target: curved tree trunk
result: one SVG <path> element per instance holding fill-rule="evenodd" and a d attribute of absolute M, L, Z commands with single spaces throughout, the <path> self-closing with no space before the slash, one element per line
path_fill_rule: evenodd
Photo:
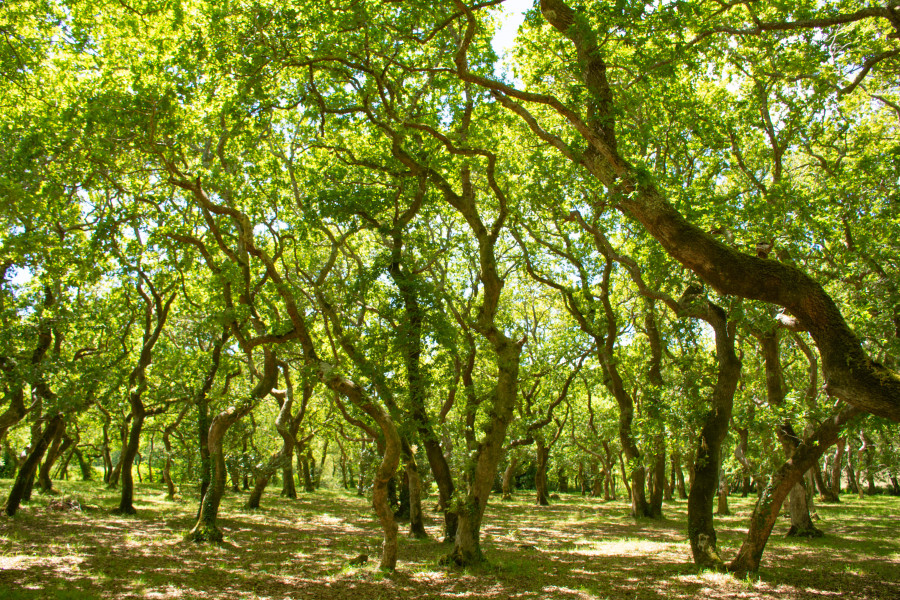
<path fill-rule="evenodd" d="M 805 473 L 821 456 L 830 446 L 837 442 L 841 428 L 851 419 L 861 412 L 858 408 L 845 406 L 837 413 L 823 422 L 812 434 L 797 445 L 790 459 L 781 466 L 772 477 L 760 497 L 751 516 L 748 532 L 737 555 L 729 565 L 727 570 L 739 573 L 756 572 L 759 568 L 762 555 L 769 536 L 779 515 L 782 504 L 796 484 L 801 480 Z"/>
<path fill-rule="evenodd" d="M 172 458 L 172 449 L 170 436 L 180 424 L 190 407 L 187 403 L 182 409 L 175 421 L 165 427 L 162 435 L 165 453 L 165 459 L 162 474 L 162 478 L 166 485 L 167 491 L 167 500 L 174 500 L 175 496 L 176 490 L 171 474 L 172 467 L 173 463 Z"/>
<path fill-rule="evenodd" d="M 218 511 L 225 488 L 227 475 L 223 444 L 224 436 L 230 427 L 254 408 L 260 400 L 270 393 L 278 379 L 277 359 L 273 350 L 263 345 L 264 362 L 262 375 L 246 401 L 240 405 L 230 407 L 213 418 L 207 437 L 210 459 L 212 465 L 210 485 L 202 501 L 196 525 L 185 537 L 191 541 L 220 543 L 223 539 L 223 533 L 217 525 Z"/>
<path fill-rule="evenodd" d="M 494 394 L 493 419 L 483 438 L 478 444 L 473 455 L 472 465 L 467 474 L 467 488 L 459 514 L 458 528 L 453 550 L 442 561 L 446 563 L 451 562 L 462 566 L 480 563 L 484 560 L 480 545 L 480 532 L 483 515 L 491 492 L 497 467 L 503 452 L 503 442 L 517 399 L 517 387 L 520 356 L 524 339 L 518 343 L 508 339 L 496 332 L 494 340 L 499 371 L 496 390 Z"/>
<path fill-rule="evenodd" d="M 122 482 L 122 490 L 119 507 L 114 511 L 119 514 L 135 514 L 136 511 L 133 506 L 134 485 L 132 468 L 139 449 L 140 435 L 145 417 L 143 403 L 138 400 L 139 404 L 135 404 L 132 409 L 132 415 L 131 426 L 127 445 L 120 460 L 119 470 Z"/>

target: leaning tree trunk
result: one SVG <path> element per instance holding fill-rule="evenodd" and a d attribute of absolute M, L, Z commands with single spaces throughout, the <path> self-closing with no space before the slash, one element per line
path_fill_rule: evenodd
<path fill-rule="evenodd" d="M 541 15 L 572 47 L 570 67 L 587 89 L 582 106 L 565 105 L 554 98 L 536 97 L 469 70 L 467 55 L 477 25 L 476 16 L 467 12 L 467 34 L 456 53 L 455 71 L 462 80 L 491 91 L 499 103 L 520 117 L 571 161 L 580 166 L 615 195 L 617 209 L 641 226 L 660 243 L 665 252 L 713 287 L 719 294 L 758 300 L 787 308 L 781 320 L 810 333 L 821 355 L 828 393 L 861 409 L 900 422 L 900 376 L 866 354 L 857 336 L 850 328 L 833 299 L 816 280 L 795 266 L 772 259 L 753 256 L 711 234 L 684 217 L 641 165 L 632 165 L 621 153 L 615 129 L 623 98 L 618 98 L 607 76 L 608 58 L 602 45 L 605 32 L 592 29 L 590 18 L 581 9 L 575 10 L 564 0 L 540 0 Z M 543 130 L 524 104 L 535 101 L 549 107 L 567 122 L 584 150 L 572 151 L 573 146 Z"/>
<path fill-rule="evenodd" d="M 777 470 L 762 493 L 750 518 L 750 525 L 744 541 L 737 555 L 728 567 L 729 571 L 740 573 L 754 572 L 758 570 L 765 546 L 780 512 L 781 506 L 795 485 L 801 480 L 805 473 L 821 456 L 827 448 L 837 442 L 841 428 L 852 418 L 861 412 L 858 408 L 845 406 L 837 413 L 824 421 L 812 434 L 797 445 L 790 459 Z"/>
<path fill-rule="evenodd" d="M 35 440 L 34 446 L 19 470 L 7 500 L 4 510 L 8 516 L 14 516 L 23 500 L 25 488 L 32 479 L 40 462 L 51 442 L 59 432 L 64 429 L 65 425 L 62 415 L 55 415 L 48 420 L 40 437 Z"/>

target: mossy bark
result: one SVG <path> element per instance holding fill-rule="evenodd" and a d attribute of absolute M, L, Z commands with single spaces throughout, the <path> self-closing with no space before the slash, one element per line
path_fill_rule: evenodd
<path fill-rule="evenodd" d="M 734 395 L 740 375 L 741 363 L 734 351 L 735 336 L 733 327 L 729 327 L 726 314 L 721 308 L 708 301 L 697 309 L 696 316 L 705 320 L 713 327 L 716 343 L 717 379 L 713 391 L 709 410 L 704 418 L 697 446 L 697 452 L 693 464 L 693 479 L 688 495 L 688 534 L 694 563 L 702 568 L 724 569 L 724 563 L 719 554 L 713 516 L 713 503 L 717 491 L 722 459 L 721 455 L 722 445 L 728 430 L 732 412 Z"/>
<path fill-rule="evenodd" d="M 5 513 L 9 516 L 14 516 L 23 501 L 25 489 L 34 476 L 39 464 L 51 442 L 60 430 L 65 427 L 62 415 L 55 415 L 48 420 L 40 437 L 36 440 L 32 449 L 23 463 L 20 467 L 4 507 Z"/>

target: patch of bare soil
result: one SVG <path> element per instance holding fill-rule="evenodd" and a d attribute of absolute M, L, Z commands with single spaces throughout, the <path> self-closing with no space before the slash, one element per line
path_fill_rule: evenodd
<path fill-rule="evenodd" d="M 491 499 L 483 530 L 483 549 L 491 564 L 474 570 L 438 567 L 438 559 L 451 548 L 440 542 L 440 516 L 428 511 L 429 540 L 402 539 L 398 572 L 386 575 L 377 570 L 381 530 L 365 499 L 325 490 L 293 500 L 280 498 L 270 489 L 260 510 L 250 512 L 239 508 L 246 498 L 238 494 L 226 497 L 220 516 L 227 542 L 219 547 L 181 541 L 193 523 L 196 499 L 165 500 L 162 489 L 152 485 L 139 487 L 134 518 L 111 515 L 116 493 L 76 482 L 61 482 L 63 499 L 37 496 L 15 518 L 0 518 L 0 599 L 26 599 L 235 598 L 260 600 L 373 598 L 458 599 L 603 599 L 738 598 L 752 600 L 787 599 L 900 599 L 900 498 L 846 498 L 841 505 L 819 507 L 825 538 L 814 540 L 784 539 L 787 523 L 780 523 L 767 549 L 762 572 L 749 579 L 699 571 L 692 565 L 685 533 L 685 503 L 667 503 L 663 521 L 631 520 L 624 502 L 607 502 L 565 494 L 550 507 L 533 506 L 531 496 L 521 493 L 512 503 Z M 720 545 L 726 558 L 736 553 L 751 506 L 748 500 L 732 498 L 733 516 L 718 519 Z M 51 502 L 70 501 L 63 509 Z"/>

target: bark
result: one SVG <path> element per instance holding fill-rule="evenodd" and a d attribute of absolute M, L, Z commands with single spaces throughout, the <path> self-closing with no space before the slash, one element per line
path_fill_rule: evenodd
<path fill-rule="evenodd" d="M 722 444 L 727 434 L 732 412 L 734 395 L 740 375 L 741 363 L 734 351 L 734 328 L 729 326 L 724 310 L 709 301 L 696 313 L 711 325 L 715 334 L 717 369 L 717 379 L 713 390 L 710 409 L 703 420 L 694 461 L 694 474 L 688 497 L 688 533 L 695 565 L 706 568 L 721 569 L 724 565 L 717 548 L 717 539 L 714 525 L 712 505 L 717 490 L 722 460 L 721 454 Z"/>
<path fill-rule="evenodd" d="M 520 355 L 524 339 L 517 342 L 508 339 L 497 330 L 490 334 L 497 354 L 498 378 L 493 400 L 492 420 L 485 428 L 484 436 L 473 453 L 472 467 L 467 472 L 467 489 L 460 508 L 457 534 L 452 552 L 441 561 L 462 565 L 469 565 L 483 562 L 484 558 L 480 545 L 480 533 L 482 520 L 493 484 L 497 466 L 502 456 L 505 434 L 513 415 L 513 410 L 517 400 L 517 386 Z"/>
<path fill-rule="evenodd" d="M 511 500 L 512 498 L 514 486 L 514 479 L 519 460 L 518 454 L 512 454 L 509 459 L 509 462 L 504 472 L 502 480 L 502 500 Z"/>
<path fill-rule="evenodd" d="M 419 301 L 416 276 L 404 267 L 402 259 L 403 239 L 403 228 L 415 215 L 421 203 L 424 190 L 420 189 L 411 209 L 404 212 L 392 230 L 391 261 L 389 272 L 401 295 L 404 305 L 404 324 L 398 331 L 398 338 L 401 343 L 404 360 L 411 415 L 423 444 L 432 474 L 438 487 L 439 505 L 444 515 L 444 542 L 453 541 L 457 526 L 457 515 L 448 507 L 455 488 L 450 470 L 426 407 L 425 379 L 421 371 L 422 335 L 424 313 Z"/>
<path fill-rule="evenodd" d="M 535 504 L 542 506 L 549 506 L 549 496 L 547 482 L 547 472 L 550 449 L 539 436 L 536 442 L 536 462 L 535 483 L 536 495 Z"/>
<path fill-rule="evenodd" d="M 634 504 L 632 488 L 629 484 L 628 470 L 626 468 L 624 457 L 624 451 L 621 451 L 618 456 L 620 469 L 623 479 L 623 483 L 626 489 L 626 492 L 632 500 L 632 509 L 631 513 L 634 517 L 634 509 L 633 511 Z M 641 466 L 641 474 L 640 479 L 642 487 L 643 485 L 643 469 Z M 609 477 L 612 478 L 612 471 L 608 470 Z"/>
<path fill-rule="evenodd" d="M 410 452 L 406 458 L 406 473 L 408 481 L 410 514 L 410 537 L 418 539 L 427 539 L 428 535 L 425 529 L 424 522 L 424 517 L 422 507 L 422 485 L 414 452 Z"/>
<path fill-rule="evenodd" d="M 665 425 L 663 421 L 661 393 L 665 386 L 662 371 L 663 342 L 658 329 L 655 308 L 655 300 L 645 296 L 645 329 L 651 349 L 647 372 L 647 381 L 650 385 L 645 388 L 644 409 L 649 420 L 649 425 L 652 431 L 652 454 L 651 458 L 653 475 L 648 506 L 648 516 L 657 519 L 663 519 L 662 507 L 666 460 Z"/>
<path fill-rule="evenodd" d="M 24 498 L 24 493 L 29 481 L 33 478 L 40 462 L 52 441 L 65 426 L 64 420 L 61 415 L 55 415 L 48 420 L 40 437 L 36 439 L 33 447 L 18 472 L 5 504 L 4 510 L 8 516 L 14 516 Z"/>
<path fill-rule="evenodd" d="M 862 411 L 854 407 L 843 407 L 840 411 L 824 421 L 810 436 L 800 441 L 790 458 L 774 473 L 760 497 L 751 516 L 748 532 L 737 555 L 728 567 L 729 571 L 741 573 L 758 571 L 762 555 L 769 536 L 780 513 L 781 506 L 794 487 L 802 478 L 804 474 L 839 437 L 841 428 L 851 419 Z"/>
<path fill-rule="evenodd" d="M 214 384 L 219 367 L 221 363 L 222 350 L 230 335 L 229 329 L 225 327 L 213 346 L 211 354 L 211 361 L 205 377 L 194 397 L 194 403 L 197 408 L 198 428 L 197 432 L 200 460 L 200 485 L 199 496 L 201 505 L 211 482 L 212 474 L 212 467 L 208 444 L 208 435 L 211 424 L 209 413 L 209 401 L 208 396 Z M 227 392 L 230 380 L 230 376 L 226 378 L 225 388 Z M 198 517 L 201 510 L 198 506 Z"/>
<path fill-rule="evenodd" d="M 839 501 L 839 496 L 841 492 L 841 476 L 844 450 L 846 443 L 845 439 L 842 437 L 837 441 L 834 459 L 833 459 L 831 467 L 831 489 L 836 500 L 834 501 Z"/>
<path fill-rule="evenodd" d="M 136 511 L 133 505 L 134 485 L 132 468 L 139 449 L 142 427 L 147 416 L 142 397 L 147 387 L 146 372 L 152 361 L 153 349 L 160 336 L 175 298 L 174 292 L 166 301 L 150 284 L 150 296 L 138 285 L 137 290 L 144 302 L 144 329 L 141 348 L 137 363 L 130 373 L 128 383 L 128 396 L 132 418 L 128 441 L 121 459 L 120 475 L 122 479 L 122 492 L 119 505 L 115 512 L 122 514 L 134 514 Z M 139 275 L 144 278 L 143 271 Z"/>
<path fill-rule="evenodd" d="M 809 496 L 807 492 L 805 478 L 801 477 L 800 481 L 791 488 L 789 496 L 789 512 L 791 516 L 791 526 L 787 534 L 788 537 L 810 537 L 808 538 L 821 537 L 824 535 L 822 531 L 816 528 L 811 518 L 808 500 Z"/>
<path fill-rule="evenodd" d="M 218 510 L 224 493 L 227 476 L 223 443 L 225 434 L 231 426 L 253 409 L 261 399 L 270 393 L 278 379 L 277 361 L 274 351 L 263 345 L 264 361 L 263 370 L 260 378 L 247 400 L 238 405 L 230 407 L 216 415 L 213 419 L 207 437 L 211 466 L 211 482 L 201 503 L 200 512 L 196 524 L 186 537 L 189 541 L 220 543 L 223 539 L 222 531 L 217 525 Z"/>
<path fill-rule="evenodd" d="M 312 450 L 309 442 L 304 446 L 305 453 L 302 459 L 302 471 L 304 487 L 304 491 L 307 493 L 311 493 L 315 491 L 315 487 L 313 479 L 314 465 Z"/>
<path fill-rule="evenodd" d="M 670 470 L 668 478 L 667 477 L 664 493 L 664 500 L 668 502 L 674 501 L 674 493 L 676 485 L 675 460 L 674 455 L 671 459 Z"/>
<path fill-rule="evenodd" d="M 673 457 L 673 468 L 675 472 L 679 497 L 680 499 L 684 500 L 689 499 L 685 485 L 685 479 L 682 467 L 680 453 L 676 453 Z"/>
<path fill-rule="evenodd" d="M 729 487 L 727 479 L 725 475 L 724 470 L 720 470 L 719 476 L 718 499 L 716 515 L 727 516 L 731 515 L 728 503 Z"/>
<path fill-rule="evenodd" d="M 90 456 L 86 459 L 81 449 L 77 447 L 72 451 L 78 462 L 82 478 L 82 481 L 92 481 L 92 469 Z"/>
<path fill-rule="evenodd" d="M 281 368 L 286 382 L 286 391 L 282 393 L 273 393 L 274 398 L 280 402 L 280 409 L 275 421 L 275 428 L 282 440 L 282 447 L 270 457 L 268 463 L 254 472 L 255 482 L 245 506 L 247 509 L 254 510 L 259 508 L 262 495 L 272 475 L 292 462 L 295 439 L 295 435 L 291 430 L 293 404 L 293 388 L 286 363 L 281 363 Z"/>
<path fill-rule="evenodd" d="M 839 502 L 839 498 L 834 492 L 831 486 L 824 480 L 824 476 L 821 464 L 817 461 L 813 468 L 814 481 L 821 495 L 821 501 L 828 503 L 835 503 Z"/>
<path fill-rule="evenodd" d="M 65 424 L 58 431 L 51 443 L 46 453 L 46 457 L 39 469 L 37 481 L 39 487 L 43 493 L 50 494 L 54 493 L 52 482 L 50 478 L 52 467 L 65 450 L 67 446 L 62 442 L 65 435 Z"/>
<path fill-rule="evenodd" d="M 760 342 L 765 364 L 767 391 L 767 400 L 770 406 L 780 408 L 784 406 L 786 393 L 780 353 L 778 330 L 775 329 L 757 336 Z M 820 537 L 823 533 L 815 527 L 810 516 L 805 489 L 801 483 L 799 489 L 792 492 L 792 501 L 790 505 L 791 527 L 788 534 L 804 537 Z M 787 417 L 776 430 L 779 439 L 783 446 L 786 457 L 790 459 L 799 441 L 790 421 Z"/>
<path fill-rule="evenodd" d="M 172 465 L 172 448 L 170 436 L 180 424 L 191 405 L 186 404 L 181 411 L 175 420 L 164 428 L 163 435 L 163 441 L 165 453 L 165 460 L 163 468 L 162 477 L 167 489 L 167 497 L 170 501 L 175 499 L 176 489 L 171 475 Z"/>
<path fill-rule="evenodd" d="M 861 431 L 860 435 L 862 443 L 861 452 L 864 456 L 867 486 L 866 491 L 866 495 L 875 495 L 877 491 L 875 483 L 875 449 L 873 443 L 865 431 Z"/>

